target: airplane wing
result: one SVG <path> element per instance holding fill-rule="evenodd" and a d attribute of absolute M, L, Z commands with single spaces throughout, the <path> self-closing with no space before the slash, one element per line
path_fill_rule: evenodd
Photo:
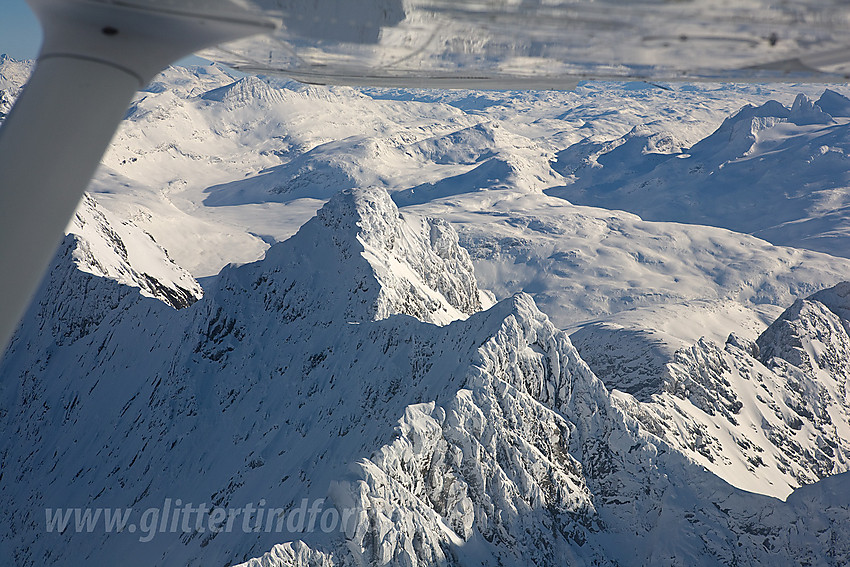
<path fill-rule="evenodd" d="M 580 80 L 715 81 L 746 82 L 847 82 L 850 70 L 850 3 L 845 0 L 572 0 L 367 0 L 343 2 L 336 0 L 242 0 L 244 7 L 279 22 L 274 34 L 253 37 L 202 51 L 200 55 L 250 73 L 280 74 L 313 83 L 422 87 L 508 88 L 571 88 Z"/>

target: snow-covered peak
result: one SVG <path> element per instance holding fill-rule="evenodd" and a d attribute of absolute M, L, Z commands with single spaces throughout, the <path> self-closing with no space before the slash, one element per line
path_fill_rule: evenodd
<path fill-rule="evenodd" d="M 846 121 L 797 125 L 817 109 L 841 117 L 842 96 L 825 93 L 816 104 L 768 86 L 657 89 L 586 85 L 577 93 L 433 93 L 300 87 L 256 79 L 237 80 L 219 68 L 168 69 L 138 97 L 94 187 L 102 211 L 83 211 L 19 336 L 0 368 L 0 505 L 19 512 L 0 517 L 0 556 L 20 565 L 121 563 L 230 564 L 273 550 L 250 567 L 346 564 L 453 565 L 812 564 L 847 555 L 846 474 L 780 503 L 793 488 L 848 469 L 850 419 L 842 372 L 846 289 L 842 286 L 802 301 L 785 323 L 812 361 L 809 370 L 778 357 L 760 359 L 755 337 L 795 298 L 846 278 L 850 260 L 772 247 L 752 236 L 699 226 L 648 222 L 628 213 L 574 206 L 536 191 L 570 181 L 589 192 L 624 192 L 616 207 L 657 206 L 654 216 L 722 224 L 738 218 L 790 224 L 808 209 L 845 217 Z M 363 512 L 346 534 L 253 531 L 162 533 L 143 545 L 135 533 L 44 533 L 44 508 L 58 506 L 155 508 L 175 498 L 234 509 L 262 498 L 272 507 L 293 512 L 305 498 Z M 216 274 L 226 261 L 253 261 L 273 241 L 265 260 L 226 268 L 199 301 L 182 310 L 140 296 L 144 273 L 169 264 L 145 232 L 186 259 L 216 253 L 201 275 Z M 454 222 L 483 282 L 505 299 L 486 310 L 465 252 L 446 222 L 413 215 L 411 210 Z M 695 151 L 683 152 L 747 100 L 759 105 L 771 95 L 784 102 L 746 108 Z M 782 191 L 828 194 L 816 210 L 794 201 L 784 215 Z M 557 326 L 593 318 L 574 344 Z M 179 281 L 179 270 L 157 275 L 158 282 Z M 328 198 L 328 204 L 292 237 Z"/>
<path fill-rule="evenodd" d="M 176 66 L 169 66 L 160 73 L 147 85 L 142 90 L 142 95 L 163 93 L 167 91 L 177 92 L 184 96 L 191 97 L 201 95 L 214 89 L 228 85 L 234 82 L 234 77 L 227 69 L 215 63 L 188 67 Z"/>
<path fill-rule="evenodd" d="M 516 189 L 532 191 L 560 183 L 561 179 L 549 166 L 549 153 L 536 142 L 511 132 L 496 122 L 485 121 L 469 126 L 466 121 L 449 127 L 431 125 L 388 133 L 360 133 L 326 141 L 305 143 L 292 138 L 281 139 L 276 154 L 282 163 L 249 174 L 242 178 L 205 188 L 204 205 L 215 207 L 259 203 L 282 202 L 287 203 L 304 198 L 325 200 L 339 190 L 356 187 L 382 187 L 393 193 L 393 199 L 400 206 L 419 204 L 436 199 L 494 189 Z M 312 93 L 277 90 L 275 96 L 317 99 Z"/>
<path fill-rule="evenodd" d="M 761 105 L 757 106 L 750 104 L 746 104 L 737 112 L 728 118 L 726 118 L 718 129 L 718 131 L 727 131 L 732 128 L 734 128 L 736 123 L 751 120 L 754 118 L 767 118 L 771 117 L 778 118 L 787 118 L 790 113 L 789 109 L 776 100 L 769 100 Z"/>
<path fill-rule="evenodd" d="M 795 99 L 790 111 L 789 117 L 789 121 L 799 126 L 819 124 L 830 124 L 835 122 L 832 116 L 826 112 L 815 102 L 811 100 L 804 94 L 800 92 Z"/>
<path fill-rule="evenodd" d="M 658 161 L 665 159 L 668 154 L 679 154 L 686 144 L 668 132 L 660 132 L 648 124 L 638 124 L 621 137 L 613 140 L 599 141 L 589 138 L 558 152 L 551 168 L 563 175 L 579 177 L 583 183 L 593 184 L 596 176 L 600 173 L 605 185 L 616 186 L 621 185 L 624 181 L 652 170 Z"/>
<path fill-rule="evenodd" d="M 84 196 L 66 232 L 76 237 L 72 255 L 74 264 L 80 271 L 116 281 L 122 284 L 138 288 L 143 295 L 155 297 L 176 308 L 186 307 L 201 297 L 203 292 L 197 281 L 184 269 L 176 264 L 150 234 L 141 229 L 131 220 L 119 220 L 99 206 L 88 194 Z"/>
<path fill-rule="evenodd" d="M 498 144 L 503 142 L 508 137 L 496 123 L 483 122 L 469 127 L 460 129 L 441 136 L 433 136 L 409 146 L 404 150 L 420 158 L 436 164 L 471 164 L 493 155 Z"/>
<path fill-rule="evenodd" d="M 221 291 L 239 290 L 241 285 L 251 285 L 254 289 L 265 288 L 266 307 L 293 319 L 309 316 L 324 321 L 343 320 L 357 322 L 383 319 L 394 314 L 406 314 L 428 322 L 444 324 L 480 310 L 486 298 L 478 289 L 468 253 L 459 246 L 457 233 L 443 220 L 401 214 L 386 192 L 380 189 L 352 189 L 338 193 L 290 239 L 271 247 L 263 260 L 244 266 L 227 270 L 222 275 Z"/>
<path fill-rule="evenodd" d="M 810 300 L 817 301 L 821 303 L 843 320 L 846 324 L 850 324 L 850 282 L 842 282 L 832 287 L 821 291 L 810 296 Z"/>
<path fill-rule="evenodd" d="M 663 220 L 722 227 L 763 238 L 775 244 L 794 246 L 841 256 L 848 255 L 847 191 L 850 149 L 847 142 L 848 117 L 843 117 L 850 101 L 834 92 L 826 93 L 815 103 L 803 93 L 798 94 L 790 108 L 772 99 L 758 106 L 748 104 L 727 119 L 711 134 L 684 152 L 670 155 L 628 153 L 629 135 L 610 141 L 609 148 L 600 148 L 592 167 L 570 169 L 569 162 L 581 157 L 579 144 L 560 152 L 556 168 L 575 177 L 572 184 L 551 189 L 546 193 L 566 198 L 570 203 L 625 210 L 637 214 L 645 220 Z M 836 113 L 831 115 L 819 105 L 820 101 Z"/>
<path fill-rule="evenodd" d="M 805 299 L 798 300 L 781 315 L 757 340 L 761 359 L 766 365 L 773 366 L 787 362 L 803 371 L 841 382 L 850 379 L 850 282 L 843 282 L 833 287 L 818 292 Z"/>
<path fill-rule="evenodd" d="M 49 267 L 39 291 L 10 347 L 10 353 L 23 345 L 24 351 L 38 344 L 40 348 L 52 348 L 56 345 L 68 345 L 86 336 L 111 316 L 117 316 L 146 297 L 156 298 L 164 304 L 177 309 L 187 307 L 202 297 L 203 291 L 197 281 L 185 270 L 172 261 L 167 252 L 146 232 L 129 219 L 121 220 L 101 207 L 86 193 L 66 231 L 66 235 Z"/>
<path fill-rule="evenodd" d="M 826 89 L 819 98 L 815 104 L 825 112 L 834 117 L 850 117 L 850 99 L 831 89 Z"/>
<path fill-rule="evenodd" d="M 656 358 L 660 364 L 652 364 L 652 344 L 641 345 L 632 334 L 610 330 L 608 335 L 584 332 L 577 333 L 579 351 L 610 387 L 620 389 L 613 396 L 624 410 L 679 451 L 739 488 L 783 498 L 798 487 L 847 470 L 850 451 L 850 406 L 847 402 L 847 384 L 850 379 L 850 335 L 846 318 L 850 304 L 850 283 L 844 283 L 797 301 L 754 341 L 731 334 L 724 345 L 705 338 L 679 349 L 671 356 L 663 352 Z"/>
<path fill-rule="evenodd" d="M 257 76 L 249 75 L 224 86 L 216 88 L 205 93 L 200 97 L 205 100 L 227 103 L 233 105 L 243 105 L 257 101 L 274 102 L 281 102 L 283 97 L 279 89 L 273 87 Z"/>
<path fill-rule="evenodd" d="M 401 206 L 417 205 L 444 198 L 490 190 L 515 190 L 525 192 L 534 192 L 563 182 L 562 177 L 552 169 L 549 163 L 552 156 L 537 143 L 527 138 L 506 131 L 496 123 L 478 125 L 424 141 L 403 150 L 419 155 L 426 163 L 434 158 L 439 163 L 451 162 L 472 165 L 472 169 L 466 168 L 460 173 L 443 177 L 438 180 L 421 183 L 393 194 L 393 199 Z M 469 143 L 468 150 L 462 148 Z"/>
<path fill-rule="evenodd" d="M 712 166 L 716 166 L 729 160 L 734 159 L 749 152 L 758 139 L 759 132 L 769 129 L 783 121 L 787 121 L 791 113 L 789 109 L 777 101 L 770 100 L 759 106 L 746 105 L 733 115 L 725 119 L 718 129 L 712 134 L 692 147 L 689 153 L 695 156 L 699 156 Z"/>

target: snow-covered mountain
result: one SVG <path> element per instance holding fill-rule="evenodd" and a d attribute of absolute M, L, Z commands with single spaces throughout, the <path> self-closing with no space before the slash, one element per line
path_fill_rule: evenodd
<path fill-rule="evenodd" d="M 291 565 L 630 565 L 841 564 L 850 554 L 848 479 L 850 320 L 850 260 L 840 251 L 843 162 L 837 158 L 850 115 L 846 89 L 762 85 L 653 87 L 645 84 L 587 84 L 572 93 L 414 91 L 309 87 L 273 79 L 237 76 L 214 66 L 169 69 L 137 96 L 0 368 L 0 502 L 9 511 L 0 525 L 0 559 L 12 564 L 245 564 L 253 567 Z M 131 509 L 132 530 L 46 530 L 46 509 Z M 333 530 L 285 528 L 306 503 L 348 518 Z M 735 199 L 765 211 L 795 213 L 773 236 L 734 224 L 764 220 L 731 206 Z M 29 64 L 4 59 L 0 64 L 0 96 L 15 97 Z M 218 510 L 248 515 L 224 533 L 202 529 Z M 184 530 L 179 514 L 166 521 L 169 507 L 208 505 Z M 568 192 L 611 199 L 610 210 L 577 203 Z M 657 218 L 631 206 L 662 206 L 666 198 L 678 202 Z M 163 515 L 161 527 L 142 524 L 145 510 Z M 705 203 L 702 218 L 685 218 L 689 203 Z M 690 174 L 679 169 L 697 161 L 712 171 Z M 827 162 L 805 161 L 826 144 Z"/>
<path fill-rule="evenodd" d="M 70 344 L 85 336 L 111 317 L 122 316 L 123 311 L 145 297 L 155 298 L 174 309 L 186 308 L 204 295 L 201 286 L 187 271 L 176 265 L 165 250 L 149 234 L 142 230 L 130 219 L 121 220 L 104 210 L 86 194 L 67 229 L 68 233 L 61 244 L 37 295 L 29 309 L 28 323 L 21 325 L 8 352 L 14 352 L 17 344 L 29 344 L 34 351 L 49 351 L 55 347 Z"/>
<path fill-rule="evenodd" d="M 576 334 L 583 357 L 615 392 L 614 399 L 619 407 L 679 451 L 739 488 L 785 498 L 794 488 L 849 470 L 850 464 L 850 416 L 848 412 L 847 381 L 850 374 L 850 340 L 846 307 L 850 284 L 844 283 L 796 302 L 753 342 L 731 334 L 724 345 L 705 338 L 670 355 L 664 352 L 653 361 L 650 348 L 643 350 L 643 359 L 627 358 L 628 348 L 634 355 L 641 352 L 642 341 L 632 341 L 628 332 L 595 328 Z"/>
<path fill-rule="evenodd" d="M 771 100 L 759 106 L 748 105 L 724 121 L 713 134 L 686 149 L 669 144 L 659 152 L 658 134 L 639 126 L 617 140 L 602 143 L 589 140 L 561 151 L 552 166 L 571 180 L 566 186 L 547 191 L 575 203 L 631 211 L 648 220 L 662 220 L 719 226 L 761 237 L 776 244 L 795 246 L 846 257 L 850 254 L 850 188 L 850 147 L 847 142 L 850 125 L 850 99 L 828 88 L 815 102 L 801 92 L 790 107 Z"/>
<path fill-rule="evenodd" d="M 150 234 L 139 228 L 134 219 L 121 219 L 103 209 L 89 195 L 85 195 L 67 231 L 69 239 L 75 243 L 67 249 L 74 261 L 73 266 L 76 270 L 105 278 L 140 289 L 142 295 L 157 298 L 177 309 L 190 305 L 202 296 L 202 289 L 195 279 L 185 270 L 176 264 Z"/>
<path fill-rule="evenodd" d="M 729 231 L 643 221 L 629 214 L 577 206 L 542 193 L 569 181 L 551 168 L 565 147 L 622 136 L 635 127 L 654 134 L 653 151 L 679 151 L 708 135 L 744 101 L 759 105 L 772 98 L 794 101 L 794 91 L 705 87 L 665 91 L 645 85 L 589 85 L 574 93 L 413 92 L 309 87 L 260 78 L 233 78 L 211 65 L 192 83 L 185 70 L 172 69 L 137 99 L 91 190 L 104 207 L 126 216 L 146 219 L 144 228 L 196 277 L 215 275 L 228 262 L 257 260 L 269 244 L 289 237 L 335 192 L 346 188 L 372 186 L 387 188 L 398 205 L 452 221 L 473 259 L 481 285 L 503 298 L 520 291 L 528 291 L 561 328 L 639 307 L 667 309 L 673 304 L 690 308 L 694 301 L 733 302 L 755 311 L 719 331 L 722 337 L 749 325 L 766 326 L 794 300 L 847 279 L 850 261 L 767 244 Z"/>
<path fill-rule="evenodd" d="M 623 412 L 580 357 L 565 333 L 556 329 L 526 295 L 513 296 L 482 312 L 469 261 L 448 224 L 401 215 L 383 190 L 355 190 L 336 195 L 296 236 L 271 248 L 260 262 L 225 269 L 205 297 L 181 311 L 141 296 L 70 344 L 54 346 L 37 369 L 49 382 L 32 376 L 31 344 L 18 339 L 4 360 L 3 423 L 3 505 L 30 513 L 5 516 L 2 545 L 17 564 L 100 564 L 121 553 L 123 564 L 163 561 L 202 565 L 271 553 L 254 564 L 277 565 L 328 563 L 561 565 L 565 559 L 603 564 L 630 562 L 712 564 L 738 561 L 801 560 L 850 547 L 842 527 L 850 515 L 842 499 L 831 500 L 815 518 L 806 508 L 834 485 L 796 496 L 802 505 L 742 492 L 690 462 Z M 338 508 L 359 511 L 344 532 L 296 534 L 305 544 L 281 543 L 279 533 L 160 533 L 143 544 L 135 534 L 44 533 L 41 524 L 44 507 L 91 506 L 149 508 L 176 494 L 184 501 L 239 507 L 262 498 L 288 510 L 304 498 L 326 498 Z M 816 539 L 804 543 L 785 534 L 790 520 Z M 454 322 L 440 327 L 410 316 L 432 319 L 431 313 L 454 314 Z M 128 286 L 101 277 L 102 285 L 117 289 Z M 772 519 L 756 528 L 753 516 Z"/>
<path fill-rule="evenodd" d="M 4 54 L 0 54 L 0 122 L 2 122 L 11 109 L 13 104 L 30 74 L 32 69 L 32 64 L 29 62 L 16 60 L 9 57 Z"/>

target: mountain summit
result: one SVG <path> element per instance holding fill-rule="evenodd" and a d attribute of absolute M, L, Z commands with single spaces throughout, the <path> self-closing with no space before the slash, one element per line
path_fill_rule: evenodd
<path fill-rule="evenodd" d="M 168 69 L 137 96 L 0 368 L 0 507 L 0 563 L 18 565 L 243 565 L 250 567 L 358 565 L 403 566 L 833 565 L 850 556 L 850 406 L 846 390 L 850 344 L 846 258 L 769 244 L 755 236 L 713 226 L 644 220 L 629 212 L 574 205 L 560 197 L 572 188 L 622 209 L 637 206 L 671 219 L 727 226 L 845 255 L 848 88 L 813 95 L 789 85 L 583 85 L 572 93 L 423 91 L 310 87 L 245 77 L 211 66 Z M 18 62 L 0 59 L 0 111 L 17 92 Z"/>
<path fill-rule="evenodd" d="M 278 312 L 286 319 L 307 318 L 314 320 L 359 322 L 383 319 L 394 314 L 406 314 L 427 322 L 445 324 L 478 311 L 491 301 L 477 287 L 469 254 L 459 246 L 457 233 L 443 220 L 401 214 L 387 193 L 382 190 L 351 189 L 337 194 L 289 240 L 271 247 L 263 260 L 250 265 L 228 268 L 220 275 L 217 294 L 233 292 L 236 301 L 243 290 L 251 289 L 264 298 L 263 310 Z"/>
<path fill-rule="evenodd" d="M 124 565 L 147 565 L 160 559 L 187 565 L 223 564 L 243 557 L 252 566 L 356 564 L 397 565 L 562 565 L 565 559 L 608 566 L 627 563 L 704 565 L 804 561 L 850 544 L 840 526 L 850 520 L 841 501 L 827 499 L 829 491 L 841 493 L 846 477 L 793 494 L 788 503 L 735 489 L 688 458 L 615 400 L 583 361 L 565 333 L 555 328 L 527 294 L 513 296 L 487 308 L 453 229 L 440 221 L 399 213 L 386 191 L 359 189 L 338 194 L 292 238 L 271 247 L 263 261 L 225 268 L 200 300 L 181 310 L 139 295 L 92 322 L 77 340 L 43 349 L 30 347 L 51 334 L 50 312 L 31 313 L 0 369 L 4 378 L 0 399 L 2 474 L 0 505 L 25 512 L 2 517 L 0 548 L 19 565 L 107 563 L 119 555 Z M 178 496 L 182 505 L 241 511 L 268 505 L 286 516 L 307 501 L 348 513 L 349 522 L 334 531 L 266 528 L 250 513 L 244 530 L 213 531 L 196 527 L 92 534 L 72 527 L 45 533 L 43 513 L 48 509 L 127 509 L 137 529 L 140 514 L 170 506 Z M 131 286 L 91 274 L 102 285 L 132 291 Z M 787 527 L 793 521 L 802 538 L 788 538 Z M 823 511 L 813 515 L 807 506 L 824 501 Z M 89 316 L 85 304 L 73 315 L 80 321 Z M 56 278 L 41 293 L 55 295 Z"/>

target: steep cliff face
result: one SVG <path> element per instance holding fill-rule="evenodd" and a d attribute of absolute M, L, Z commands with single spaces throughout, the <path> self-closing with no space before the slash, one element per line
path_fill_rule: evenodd
<path fill-rule="evenodd" d="M 482 301 L 491 301 L 477 287 L 469 254 L 458 245 L 457 235 L 445 222 L 435 219 L 401 215 L 386 191 L 354 189 L 338 193 L 290 240 L 272 247 L 261 262 L 224 270 L 215 292 L 222 301 L 255 302 L 257 296 L 263 296 L 263 310 L 280 313 L 284 320 L 302 319 L 321 323 L 375 321 L 397 314 L 405 314 L 431 323 L 444 324 L 482 309 Z"/>
<path fill-rule="evenodd" d="M 836 382 L 844 392 L 844 385 L 850 377 L 850 282 L 845 282 L 797 301 L 779 317 L 757 341 L 759 359 L 771 367 L 783 368 L 783 361 L 812 376 Z"/>
<path fill-rule="evenodd" d="M 490 300 L 477 289 L 468 255 L 458 247 L 456 234 L 443 221 L 402 217 L 385 192 L 355 191 L 336 196 L 297 236 L 272 248 L 263 262 L 226 268 L 203 299 L 178 312 L 113 278 L 86 273 L 73 261 L 76 239 L 70 236 L 39 299 L 0 368 L 4 377 L 2 417 L 11 434 L 2 448 L 6 503 L 33 511 L 29 517 L 9 517 L 9 533 L 3 544 L 22 565 L 51 559 L 50 543 L 38 546 L 45 506 L 159 506 L 166 494 L 179 492 L 220 505 L 264 492 L 269 500 L 293 502 L 327 488 L 330 478 L 389 435 L 403 408 L 419 399 L 432 399 L 444 384 L 456 381 L 482 331 L 463 335 L 413 318 L 444 324 L 468 316 Z M 285 536 L 264 533 L 260 543 L 243 538 L 219 547 L 211 543 L 215 536 L 194 534 L 176 555 L 197 563 L 258 555 Z M 127 534 L 103 543 L 69 532 L 46 537 L 68 538 L 101 557 L 109 557 Z M 167 549 L 179 535 L 169 534 L 166 541 L 142 545 L 141 564 Z M 155 470 L 168 471 L 170 482 L 163 484 L 151 477 Z M 232 434 L 220 452 L 212 446 Z M 246 475 L 255 479 L 242 492 Z M 52 343 L 63 332 L 72 338 Z M 75 449 L 83 438 L 87 449 Z"/>
<path fill-rule="evenodd" d="M 582 463 L 590 437 L 603 438 L 610 428 L 607 392 L 582 362 L 562 332 L 556 330 L 528 296 L 520 295 L 468 320 L 464 325 L 478 335 L 475 348 L 456 388 L 441 393 L 435 400 L 407 406 L 395 429 L 396 438 L 373 453 L 369 460 L 359 462 L 351 473 L 333 485 L 331 492 L 336 504 L 368 511 L 347 534 L 349 547 L 376 564 L 473 563 L 482 559 L 507 564 L 560 564 L 566 557 L 601 558 L 605 554 L 596 541 L 580 549 L 601 526 Z M 374 539 L 376 526 L 381 538 Z"/>
<path fill-rule="evenodd" d="M 2 362 L 0 400 L 2 478 L 0 504 L 23 513 L 3 516 L 0 549 L 18 565 L 109 563 L 119 556 L 123 565 L 173 564 L 202 565 L 247 561 L 252 566 L 377 564 L 384 565 L 669 564 L 710 565 L 776 561 L 789 563 L 847 550 L 848 503 L 827 497 L 847 484 L 843 475 L 783 502 L 735 489 L 680 454 L 681 448 L 651 433 L 641 414 L 608 393 L 569 341 L 524 293 L 484 308 L 468 259 L 452 229 L 439 221 L 400 214 L 383 190 L 354 190 L 337 195 L 291 239 L 273 246 L 261 262 L 225 268 L 200 300 L 179 311 L 112 279 L 76 271 L 96 284 L 109 306 L 83 304 L 71 313 L 31 310 L 13 349 Z M 132 529 L 46 530 L 44 510 L 75 507 L 129 510 Z M 347 518 L 329 530 L 286 524 L 308 502 Z M 147 531 L 139 516 L 151 509 L 168 518 L 175 507 L 206 505 L 184 528 L 182 518 Z M 29 347 L 95 312 L 78 336 L 44 350 Z M 231 530 L 207 530 L 213 507 L 246 514 Z M 258 518 L 258 507 L 276 511 L 271 522 Z M 55 295 L 58 275 L 40 293 Z M 788 536 L 790 521 L 806 538 Z"/>
<path fill-rule="evenodd" d="M 153 238 L 130 221 L 118 222 L 86 194 L 80 204 L 29 312 L 27 323 L 22 324 L 10 348 L 10 359 L 17 348 L 50 348 L 70 344 L 86 335 L 111 316 L 120 314 L 144 297 L 155 298 L 176 309 L 187 307 L 199 299 L 203 293 L 200 285 L 188 272 L 175 264 Z"/>
<path fill-rule="evenodd" d="M 137 288 L 141 291 L 142 295 L 159 299 L 177 309 L 189 306 L 202 296 L 201 285 L 185 270 L 176 264 L 150 234 L 139 228 L 133 220 L 120 220 L 100 207 L 94 199 L 85 194 L 67 230 L 69 236 L 75 243 L 71 252 L 74 265 L 79 271 Z"/>
<path fill-rule="evenodd" d="M 848 283 L 843 283 L 796 302 L 753 342 L 731 334 L 724 346 L 704 338 L 690 346 L 678 349 L 658 371 L 633 374 L 647 378 L 633 394 L 625 391 L 635 384 L 612 381 L 618 406 L 672 446 L 737 487 L 785 498 L 793 489 L 850 469 L 850 414 L 847 395 L 850 358 L 847 312 Z M 596 349 L 600 371 L 606 373 L 601 349 Z"/>

